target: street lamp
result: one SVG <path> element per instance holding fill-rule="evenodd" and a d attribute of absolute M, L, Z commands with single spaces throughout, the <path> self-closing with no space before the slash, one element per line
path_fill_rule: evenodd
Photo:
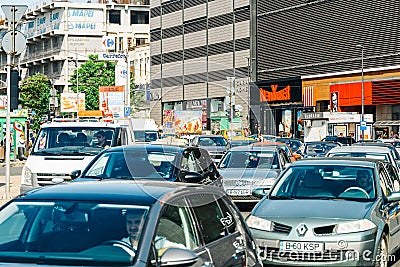
<path fill-rule="evenodd" d="M 243 57 L 247 59 L 247 70 L 248 88 L 248 123 L 250 127 L 250 119 L 251 105 L 250 100 L 251 102 L 251 68 L 252 60 L 256 60 L 256 58 L 252 58 L 248 56 Z"/>
<path fill-rule="evenodd" d="M 362 87 L 361 106 L 361 119 L 360 126 L 362 137 L 362 142 L 364 142 L 364 131 L 365 127 L 364 116 L 364 46 L 360 44 L 358 45 L 356 45 L 356 47 L 361 48 L 361 74 L 362 78 L 361 82 Z"/>

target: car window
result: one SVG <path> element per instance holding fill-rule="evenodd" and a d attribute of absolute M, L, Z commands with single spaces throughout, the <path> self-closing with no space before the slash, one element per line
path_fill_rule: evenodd
<path fill-rule="evenodd" d="M 278 181 L 271 192 L 271 196 L 275 197 L 316 198 L 322 197 L 335 198 L 337 197 L 347 199 L 371 199 L 375 198 L 375 188 L 374 177 L 372 169 L 359 167 L 345 166 L 329 166 L 319 165 L 317 166 L 290 167 Z M 360 188 L 361 186 L 358 181 L 358 178 L 363 171 L 368 172 L 365 188 Z M 367 191 L 367 195 L 364 191 Z"/>
<path fill-rule="evenodd" d="M 382 191 L 382 193 L 386 196 L 387 196 L 393 191 L 393 187 L 392 182 L 387 173 L 384 169 L 385 168 L 381 168 L 379 172 L 379 178 L 380 184 Z"/>
<path fill-rule="evenodd" d="M 278 169 L 279 167 L 278 157 L 276 153 L 272 151 L 230 151 L 224 159 L 220 164 L 220 168 L 259 168 L 274 169 Z"/>
<path fill-rule="evenodd" d="M 199 170 L 198 165 L 197 167 L 196 159 L 194 155 L 191 151 L 187 151 L 186 153 L 183 153 L 182 162 L 181 161 L 182 167 L 180 168 L 191 172 L 198 172 Z"/>
<path fill-rule="evenodd" d="M 214 196 L 210 194 L 204 194 L 202 195 L 197 195 L 189 196 L 188 199 L 193 210 L 205 243 L 207 244 L 224 237 L 229 233 L 227 229 L 231 224 L 232 214 L 227 210 L 224 214 L 221 210 Z"/>
<path fill-rule="evenodd" d="M 388 154 L 377 153 L 373 153 L 355 152 L 333 152 L 328 154 L 329 157 L 355 157 L 368 158 L 375 159 L 384 160 L 389 162 L 389 159 Z"/>
<path fill-rule="evenodd" d="M 385 164 L 387 172 L 388 172 L 389 177 L 391 180 L 393 185 L 394 191 L 399 191 L 400 189 L 400 185 L 399 176 L 397 172 L 391 164 Z"/>

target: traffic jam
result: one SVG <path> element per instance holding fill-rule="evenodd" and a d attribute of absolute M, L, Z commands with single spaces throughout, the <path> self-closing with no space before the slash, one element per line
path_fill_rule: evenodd
<path fill-rule="evenodd" d="M 399 245 L 400 225 L 398 214 L 400 203 L 399 154 L 396 140 L 368 142 L 356 142 L 353 138 L 342 139 L 338 136 L 327 136 L 324 141 L 308 141 L 287 137 L 264 135 L 251 135 L 240 129 L 214 133 L 201 133 L 193 127 L 193 118 L 177 128 L 177 134 L 164 134 L 154 120 L 129 118 L 121 120 L 103 119 L 93 120 L 82 117 L 74 119 L 58 119 L 42 124 L 22 170 L 20 194 L 0 208 L 0 261 L 7 263 L 29 263 L 34 265 L 111 266 L 306 266 L 328 264 L 334 266 L 386 266 L 393 261 Z"/>

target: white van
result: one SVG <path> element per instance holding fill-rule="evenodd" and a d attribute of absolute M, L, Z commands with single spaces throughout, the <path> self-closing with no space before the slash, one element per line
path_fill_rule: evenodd
<path fill-rule="evenodd" d="M 110 147 L 130 144 L 134 143 L 133 134 L 128 121 L 106 122 L 75 122 L 56 122 L 46 123 L 42 125 L 30 154 L 27 159 L 22 171 L 21 180 L 21 194 L 29 190 L 38 187 L 71 180 L 70 173 L 75 170 L 83 170 L 94 157 L 105 148 Z M 105 146 L 101 146 L 99 137 L 105 135 Z"/>
<path fill-rule="evenodd" d="M 149 143 L 153 141 L 155 141 L 159 138 L 157 125 L 153 119 L 148 119 L 132 118 L 131 120 L 131 124 L 134 134 L 134 138 L 136 143 Z"/>

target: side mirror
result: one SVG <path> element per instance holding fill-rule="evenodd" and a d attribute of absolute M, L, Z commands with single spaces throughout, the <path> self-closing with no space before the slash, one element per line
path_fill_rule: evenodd
<path fill-rule="evenodd" d="M 72 180 L 78 178 L 81 174 L 81 170 L 75 170 L 71 172 L 70 175 L 70 176 Z"/>
<path fill-rule="evenodd" d="M 190 183 L 197 183 L 201 182 L 204 178 L 202 174 L 196 172 L 184 171 L 183 172 L 181 171 L 182 176 L 182 180 L 187 182 Z"/>
<path fill-rule="evenodd" d="M 255 188 L 257 189 L 253 189 L 252 194 L 255 197 L 260 199 L 264 197 L 266 194 L 267 196 L 267 192 L 264 192 L 266 191 L 262 188 Z"/>
<path fill-rule="evenodd" d="M 161 259 L 161 266 L 191 266 L 197 262 L 198 258 L 198 256 L 192 251 L 187 249 L 179 248 L 169 248 L 162 254 Z"/>
<path fill-rule="evenodd" d="M 400 201 L 400 192 L 393 192 L 393 193 L 386 197 L 387 202 L 395 202 Z"/>

